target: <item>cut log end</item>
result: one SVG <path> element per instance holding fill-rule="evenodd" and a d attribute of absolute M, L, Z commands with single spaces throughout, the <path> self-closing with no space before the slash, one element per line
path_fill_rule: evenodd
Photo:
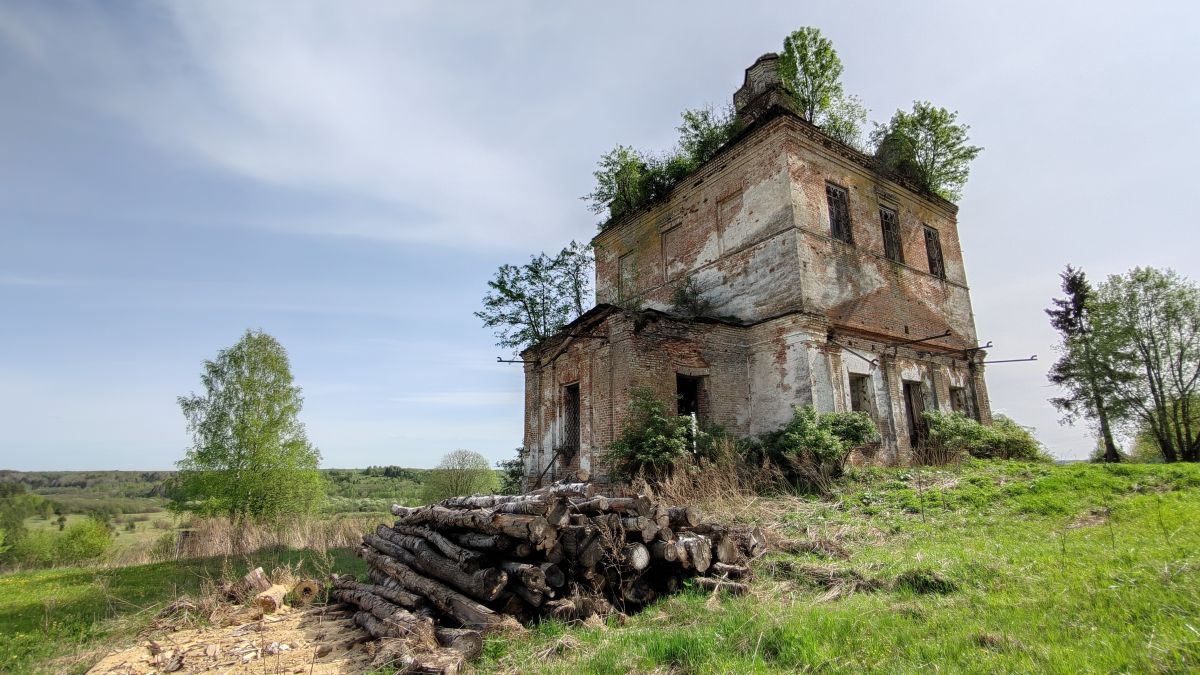
<path fill-rule="evenodd" d="M 262 610 L 264 614 L 272 614 L 276 612 L 285 605 L 284 600 L 288 590 L 287 586 L 277 584 L 270 587 L 268 589 L 257 594 L 254 599 L 254 604 Z"/>

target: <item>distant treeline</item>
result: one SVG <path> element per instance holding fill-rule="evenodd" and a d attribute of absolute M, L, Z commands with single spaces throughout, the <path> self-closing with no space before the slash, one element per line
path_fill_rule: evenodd
<path fill-rule="evenodd" d="M 54 514 L 83 514 L 105 516 L 163 511 L 169 502 L 165 483 L 176 473 L 172 471 L 26 471 L 0 470 L 0 484 L 22 484 L 29 492 L 44 497 Z M 415 504 L 421 499 L 421 489 L 431 470 L 389 466 L 371 466 L 364 469 L 322 469 L 327 497 L 326 512 L 353 512 L 386 511 L 392 502 Z"/>

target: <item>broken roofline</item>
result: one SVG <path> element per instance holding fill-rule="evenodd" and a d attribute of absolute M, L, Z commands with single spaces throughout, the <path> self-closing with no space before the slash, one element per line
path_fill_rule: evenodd
<path fill-rule="evenodd" d="M 819 318 L 823 317 L 797 308 L 775 315 L 752 321 L 743 321 L 732 318 L 703 316 L 693 317 L 683 317 L 652 308 L 634 310 L 611 304 L 603 303 L 596 305 L 552 335 L 520 352 L 521 358 L 527 362 L 534 362 L 528 357 L 549 351 L 556 346 L 566 348 L 564 342 L 576 338 L 607 339 L 607 336 L 591 334 L 588 330 L 615 313 L 622 313 L 685 324 L 707 324 L 722 325 L 740 328 L 751 328 L 761 324 L 791 316 L 802 315 Z M 830 341 L 833 335 L 879 343 L 881 349 L 911 348 L 910 343 L 894 344 L 897 336 L 864 330 L 834 321 L 829 326 Z M 919 340 L 931 355 L 951 356 L 969 351 L 987 352 L 978 346 L 945 345 L 926 341 L 941 338 L 970 342 L 966 337 L 951 333 L 947 328 L 948 335 L 940 335 Z"/>
<path fill-rule="evenodd" d="M 760 322 L 748 323 L 729 318 L 703 316 L 692 318 L 680 317 L 664 311 L 649 308 L 636 310 L 606 303 L 599 303 L 571 322 L 565 325 L 552 335 L 520 352 L 520 356 L 524 359 L 529 355 L 547 350 L 559 341 L 578 337 L 603 339 L 607 337 L 589 334 L 586 329 L 599 323 L 612 314 L 620 312 L 639 316 L 685 323 L 702 323 L 726 325 L 740 327 L 748 327 Z"/>
<path fill-rule="evenodd" d="M 828 135 L 818 126 L 804 119 L 792 102 L 788 93 L 782 86 L 770 87 L 746 103 L 743 109 L 751 110 L 758 105 L 765 108 L 735 136 L 723 145 L 713 156 L 677 182 L 662 198 L 651 200 L 634 210 L 600 224 L 600 232 L 592 238 L 591 244 L 611 230 L 621 227 L 640 218 L 645 214 L 671 201 L 686 182 L 698 178 L 705 179 L 721 170 L 718 163 L 731 150 L 757 132 L 778 119 L 785 118 L 799 125 L 798 129 L 813 141 L 870 173 L 919 199 L 944 210 L 956 218 L 958 205 L 925 188 L 913 180 L 893 172 L 883 171 L 874 157 Z M 767 54 L 756 60 L 755 65 L 775 54 Z"/>

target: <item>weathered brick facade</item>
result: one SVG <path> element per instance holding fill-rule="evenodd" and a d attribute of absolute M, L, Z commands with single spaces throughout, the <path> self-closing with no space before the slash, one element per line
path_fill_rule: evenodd
<path fill-rule="evenodd" d="M 720 153 L 674 189 L 669 198 L 610 224 L 595 238 L 597 306 L 548 342 L 525 352 L 526 394 L 524 449 L 527 476 L 551 478 L 582 467 L 601 480 L 607 473 L 602 454 L 621 429 L 632 389 L 649 385 L 667 401 L 677 397 L 677 382 L 698 382 L 700 422 L 720 424 L 742 436 L 774 430 L 790 418 L 792 406 L 812 404 L 820 411 L 863 409 L 875 419 L 883 435 L 880 460 L 902 461 L 913 448 L 914 422 L 921 409 L 962 410 L 990 423 L 990 411 L 958 235 L 955 206 L 896 177 L 881 175 L 866 155 L 830 139 L 797 115 L 777 83 L 774 55 L 766 55 L 753 64 L 734 100 L 746 129 Z M 687 321 L 671 317 L 674 290 L 691 277 L 713 307 L 712 318 Z M 849 234 L 831 223 L 831 206 L 845 203 Z M 885 249 L 885 219 L 891 229 L 891 250 Z"/>

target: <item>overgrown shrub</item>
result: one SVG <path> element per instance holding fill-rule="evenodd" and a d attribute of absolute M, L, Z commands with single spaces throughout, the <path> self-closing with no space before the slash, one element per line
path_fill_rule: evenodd
<path fill-rule="evenodd" d="M 499 493 L 509 495 L 521 494 L 524 471 L 524 465 L 519 454 L 521 449 L 517 449 L 518 456 L 511 459 L 497 462 L 496 466 L 499 476 Z"/>
<path fill-rule="evenodd" d="M 869 416 L 862 412 L 817 413 L 812 406 L 794 407 L 793 418 L 779 430 L 760 436 L 752 446 L 752 453 L 771 461 L 785 472 L 787 478 L 795 486 L 824 492 L 830 488 L 832 480 L 842 475 L 847 460 L 854 449 L 878 440 L 878 430 Z"/>
<path fill-rule="evenodd" d="M 17 565 L 25 567 L 46 567 L 54 564 L 56 558 L 55 541 L 60 536 L 48 530 L 35 530 L 28 532 L 14 543 L 7 559 Z"/>
<path fill-rule="evenodd" d="M 685 281 L 676 286 L 673 292 L 671 312 L 675 315 L 691 320 L 699 318 L 712 316 L 716 310 L 713 302 L 704 296 L 694 277 L 688 277 Z"/>
<path fill-rule="evenodd" d="M 149 552 L 150 557 L 152 561 L 161 561 L 173 559 L 176 553 L 178 542 L 178 536 L 175 531 L 164 532 L 164 533 L 156 539 Z"/>
<path fill-rule="evenodd" d="M 732 110 L 703 109 L 683 112 L 683 122 L 678 128 L 680 136 L 677 147 L 663 157 L 642 152 L 620 144 L 601 158 L 594 174 L 596 185 L 592 193 L 584 196 L 595 213 L 608 213 L 607 223 L 648 204 L 665 198 L 673 187 L 713 156 L 739 131 L 740 127 Z"/>
<path fill-rule="evenodd" d="M 98 519 L 89 518 L 67 528 L 57 539 L 55 543 L 56 554 L 61 564 L 73 564 L 94 560 L 103 556 L 109 549 L 113 541 L 113 533 L 107 523 Z"/>
<path fill-rule="evenodd" d="M 996 415 L 991 426 L 984 425 L 960 412 L 925 411 L 923 415 L 929 430 L 925 457 L 938 457 L 945 461 L 952 461 L 967 455 L 983 459 L 1012 459 L 1032 461 L 1039 461 L 1047 459 L 1045 452 L 1029 430 L 1004 415 Z"/>
<path fill-rule="evenodd" d="M 98 519 L 89 518 L 68 527 L 61 533 L 46 529 L 41 529 L 30 531 L 14 543 L 6 556 L 6 561 L 24 567 L 48 567 L 58 565 L 69 565 L 92 561 L 102 557 L 108 552 L 113 541 L 113 532 L 107 523 Z"/>
<path fill-rule="evenodd" d="M 611 464 L 614 475 L 627 479 L 639 474 L 654 478 L 666 476 L 676 462 L 693 451 L 696 434 L 692 418 L 674 414 L 667 403 L 657 397 L 652 389 L 644 387 L 633 390 L 628 416 L 621 434 L 611 445 L 606 457 Z"/>

